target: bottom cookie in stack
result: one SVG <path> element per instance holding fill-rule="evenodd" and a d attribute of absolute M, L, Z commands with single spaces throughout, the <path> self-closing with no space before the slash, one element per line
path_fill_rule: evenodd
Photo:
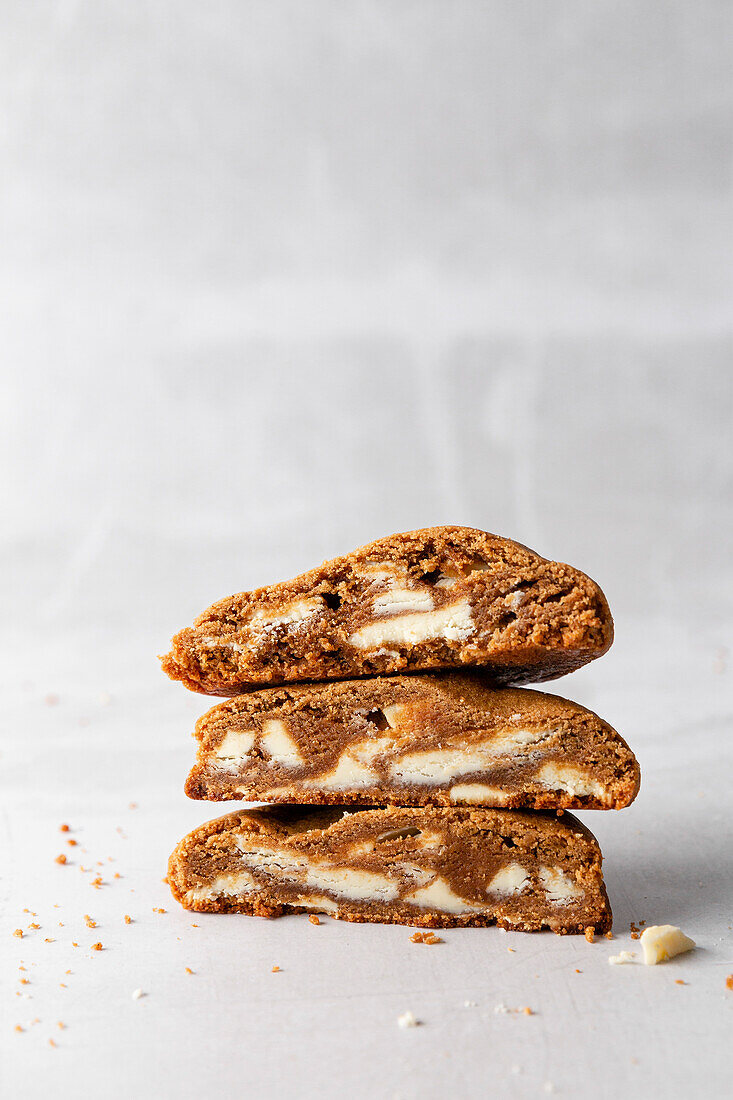
<path fill-rule="evenodd" d="M 605 932 L 611 928 L 611 911 L 602 877 L 600 848 L 591 832 L 569 813 L 522 812 L 500 809 L 421 807 L 370 808 L 281 806 L 233 813 L 199 827 L 181 841 L 169 860 L 168 879 L 174 896 L 188 909 L 213 912 L 238 912 L 268 917 L 300 912 L 325 913 L 347 921 L 396 923 L 432 927 L 496 925 L 521 932 L 549 929 L 557 933 Z"/>

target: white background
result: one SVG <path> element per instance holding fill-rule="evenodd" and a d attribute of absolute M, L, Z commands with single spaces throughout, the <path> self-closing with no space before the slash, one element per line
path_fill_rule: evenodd
<path fill-rule="evenodd" d="M 731 7 L 728 3 L 326 2 L 5 2 L 0 11 L 0 321 L 2 325 L 2 747 L 0 1092 L 11 1097 L 402 1097 L 629 1097 L 730 1095 L 733 833 L 731 822 L 732 377 L 731 358 Z M 411 945 L 407 929 L 186 915 L 161 883 L 168 854 L 181 835 L 211 814 L 181 793 L 194 750 L 188 733 L 208 702 L 165 680 L 155 663 L 172 633 L 219 596 L 282 578 L 393 530 L 460 522 L 508 535 L 586 570 L 604 586 L 617 620 L 617 643 L 605 658 L 554 687 L 611 720 L 638 753 L 645 778 L 637 804 L 620 814 L 584 815 L 602 843 L 617 935 L 613 942 L 451 930 L 435 948 Z M 695 953 L 658 968 L 608 966 L 638 920 L 678 923 L 701 945 Z M 495 1005 L 530 1006 L 536 1015 L 495 1014 Z M 395 1025 L 406 1009 L 423 1022 L 408 1032 Z M 69 821 L 74 850 L 57 829 Z"/>

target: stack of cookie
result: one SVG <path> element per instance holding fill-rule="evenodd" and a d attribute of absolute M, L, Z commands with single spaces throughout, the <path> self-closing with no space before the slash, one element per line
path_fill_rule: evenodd
<path fill-rule="evenodd" d="M 197 722 L 198 756 L 185 789 L 195 799 L 265 801 L 273 806 L 236 812 L 200 827 L 180 842 L 169 862 L 169 881 L 175 897 L 188 909 L 276 916 L 289 912 L 318 912 L 353 921 L 384 921 L 426 926 L 498 924 L 511 930 L 607 931 L 611 921 L 597 841 L 568 809 L 619 809 L 631 803 L 639 787 L 639 766 L 625 742 L 605 721 L 574 702 L 512 685 L 555 679 L 602 655 L 612 643 L 613 623 L 603 592 L 587 576 L 504 538 L 462 527 L 438 527 L 384 538 L 289 581 L 221 600 L 175 637 L 162 668 L 195 692 L 230 697 Z"/>

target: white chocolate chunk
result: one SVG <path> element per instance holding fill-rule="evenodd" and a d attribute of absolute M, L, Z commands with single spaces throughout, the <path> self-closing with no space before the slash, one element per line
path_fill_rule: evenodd
<path fill-rule="evenodd" d="M 304 781 L 304 785 L 315 788 L 323 788 L 336 790 L 354 787 L 364 787 L 376 783 L 378 778 L 374 770 L 369 766 L 369 762 L 381 753 L 393 748 L 393 739 L 388 737 L 363 740 L 353 745 L 342 753 L 335 768 L 331 773 Z"/>
<path fill-rule="evenodd" d="M 470 604 L 463 600 L 435 610 L 405 615 L 401 615 L 367 624 L 352 635 L 349 640 L 352 645 L 359 648 L 368 649 L 391 643 L 414 645 L 427 640 L 438 638 L 455 641 L 466 640 L 475 629 Z"/>
<path fill-rule="evenodd" d="M 288 732 L 285 723 L 276 719 L 272 719 L 263 723 L 260 745 L 270 756 L 273 762 L 286 767 L 297 767 L 305 763 L 295 742 Z"/>
<path fill-rule="evenodd" d="M 434 601 L 429 592 L 421 592 L 416 590 L 391 588 L 388 592 L 375 598 L 372 603 L 372 609 L 376 615 L 392 615 L 410 611 L 431 611 L 434 607 Z"/>
<path fill-rule="evenodd" d="M 398 729 L 401 723 L 404 719 L 406 713 L 409 709 L 405 704 L 394 704 L 382 708 L 382 711 L 391 729 Z"/>
<path fill-rule="evenodd" d="M 225 896 L 244 895 L 252 892 L 256 887 L 256 883 L 252 876 L 245 871 L 220 875 L 211 882 L 205 886 L 190 889 L 186 893 L 186 899 L 190 902 L 196 902 L 212 900 L 218 897 Z"/>
<path fill-rule="evenodd" d="M 407 575 L 407 568 L 403 563 L 395 562 L 366 562 L 357 564 L 354 568 L 355 575 L 373 582 L 386 582 L 393 583 L 398 579 L 404 579 Z"/>
<path fill-rule="evenodd" d="M 584 891 L 576 882 L 559 867 L 553 867 L 541 866 L 539 870 L 539 879 L 546 893 L 547 899 L 551 902 L 559 904 L 567 904 L 584 897 Z"/>
<path fill-rule="evenodd" d="M 419 1022 L 412 1012 L 408 1011 L 398 1017 L 397 1023 L 399 1027 L 403 1029 L 419 1027 L 420 1020 Z"/>
<path fill-rule="evenodd" d="M 517 753 L 548 735 L 545 731 L 533 731 L 520 730 L 479 742 L 468 748 L 456 746 L 407 754 L 390 765 L 390 773 L 395 782 L 422 784 L 445 783 L 457 776 L 470 774 L 490 768 L 499 757 L 512 753 Z"/>
<path fill-rule="evenodd" d="M 377 776 L 373 769 L 355 759 L 348 751 L 341 755 L 335 769 L 326 775 L 304 781 L 304 786 L 335 790 L 370 786 L 376 782 Z"/>
<path fill-rule="evenodd" d="M 241 731 L 229 730 L 214 754 L 217 758 L 223 759 L 236 760 L 247 756 L 254 743 L 255 737 L 254 731 Z"/>
<path fill-rule="evenodd" d="M 670 925 L 652 926 L 645 929 L 641 936 L 640 942 L 644 953 L 644 964 L 649 965 L 654 965 L 691 950 L 696 946 L 695 941 L 685 935 L 680 928 Z"/>
<path fill-rule="evenodd" d="M 314 895 L 306 899 L 299 900 L 298 905 L 306 909 L 311 909 L 316 911 L 339 912 L 339 906 L 331 899 L 324 896 L 318 897 Z"/>
<path fill-rule="evenodd" d="M 274 608 L 270 611 L 261 610 L 254 613 L 250 618 L 247 625 L 256 630 L 267 630 L 284 625 L 289 626 L 298 624 L 324 608 L 324 602 L 320 596 L 312 598 L 292 601 L 280 608 Z"/>
<path fill-rule="evenodd" d="M 201 639 L 200 644 L 204 646 L 215 648 L 228 648 L 232 649 L 236 652 L 244 652 L 246 647 L 231 639 L 209 636 Z"/>
<path fill-rule="evenodd" d="M 498 871 L 491 880 L 487 888 L 487 893 L 493 893 L 505 896 L 513 896 L 522 893 L 530 884 L 530 877 L 528 871 L 517 862 L 512 862 Z"/>
<path fill-rule="evenodd" d="M 437 876 L 431 884 L 416 891 L 411 895 L 404 898 L 405 902 L 424 908 L 432 908 L 451 913 L 466 913 L 479 911 L 480 907 L 471 905 L 462 898 L 455 894 L 448 883 L 444 878 Z"/>
<path fill-rule="evenodd" d="M 499 788 L 492 787 L 482 783 L 462 783 L 451 786 L 450 793 L 451 802 L 466 804 L 483 804 L 491 806 L 501 806 L 506 804 L 509 797 L 507 793 Z"/>
<path fill-rule="evenodd" d="M 621 965 L 633 963 L 636 953 L 625 950 L 623 950 L 617 955 L 609 956 L 609 965 Z"/>
<path fill-rule="evenodd" d="M 316 890 L 324 890 L 351 900 L 376 901 L 392 901 L 399 895 L 399 885 L 385 876 L 377 873 L 334 866 L 326 862 L 312 863 L 304 856 L 299 856 L 284 849 L 251 849 L 247 847 L 247 838 L 241 837 L 238 842 L 244 863 L 265 872 L 275 880 L 304 885 Z"/>
<path fill-rule="evenodd" d="M 399 894 L 399 885 L 381 874 L 360 870 L 314 865 L 307 870 L 306 882 L 308 886 L 329 891 L 350 900 L 358 900 L 387 902 L 395 900 Z"/>
<path fill-rule="evenodd" d="M 561 765 L 551 762 L 544 765 L 536 774 L 535 780 L 550 789 L 563 791 L 572 796 L 592 796 L 603 801 L 607 793 L 602 784 L 592 778 L 588 771 L 573 765 Z"/>

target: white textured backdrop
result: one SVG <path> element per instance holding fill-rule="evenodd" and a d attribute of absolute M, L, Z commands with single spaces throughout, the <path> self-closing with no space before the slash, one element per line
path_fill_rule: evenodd
<path fill-rule="evenodd" d="M 565 1096 L 728 1095 L 731 949 L 731 627 L 733 623 L 732 288 L 733 9 L 729 3 L 318 2 L 5 2 L 0 10 L 0 260 L 3 654 L 1 945 L 12 978 L 0 1004 L 0 1083 L 15 1097 L 94 1095 L 113 1098 L 257 1093 L 268 1096 L 535 1096 L 551 1086 Z M 448 521 L 495 530 L 583 568 L 603 584 L 617 619 L 617 644 L 607 657 L 556 687 L 611 720 L 639 753 L 645 782 L 637 805 L 620 815 L 585 815 L 603 843 L 619 941 L 600 945 L 482 932 L 445 934 L 446 944 L 421 954 L 402 930 L 202 918 L 200 930 L 170 904 L 159 878 L 176 838 L 208 815 L 180 791 L 193 752 L 187 733 L 207 702 L 164 680 L 154 662 L 172 633 L 220 595 L 284 577 L 390 531 Z M 630 919 L 678 922 L 703 945 L 692 957 L 657 971 L 609 968 L 606 956 L 627 943 Z M 113 855 L 124 876 L 94 891 L 79 864 Z M 89 854 L 56 867 L 65 819 Z M 494 1016 L 498 1002 L 534 1005 L 533 1019 Z M 394 1020 L 408 1007 L 425 1022 L 413 1033 L 398 1032 Z"/>

